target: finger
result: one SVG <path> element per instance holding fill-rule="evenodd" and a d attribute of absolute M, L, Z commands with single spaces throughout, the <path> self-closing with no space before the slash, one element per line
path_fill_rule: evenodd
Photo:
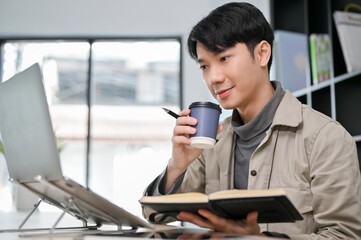
<path fill-rule="evenodd" d="M 172 143 L 175 144 L 183 144 L 190 145 L 191 143 L 191 139 L 187 138 L 189 137 L 183 136 L 174 136 L 172 139 Z"/>
<path fill-rule="evenodd" d="M 187 239 L 185 240 L 192 239 L 192 234 L 190 233 L 185 233 L 177 237 L 177 240 L 180 240 Z"/>
<path fill-rule="evenodd" d="M 198 213 L 205 218 L 213 225 L 213 229 L 219 231 L 228 232 L 232 231 L 228 228 L 230 227 L 227 220 L 205 209 L 200 209 L 199 208 Z"/>
<path fill-rule="evenodd" d="M 223 125 L 220 124 L 218 125 L 217 134 L 221 132 L 223 129 Z"/>
<path fill-rule="evenodd" d="M 178 219 L 184 221 L 192 223 L 199 226 L 200 227 L 213 229 L 213 225 L 208 221 L 207 220 L 202 218 L 198 215 L 190 212 L 181 211 L 177 216 Z"/>
<path fill-rule="evenodd" d="M 257 235 L 261 235 L 260 230 L 260 228 L 257 221 L 258 216 L 258 212 L 252 212 L 248 214 L 246 219 L 247 231 L 248 234 Z"/>
<path fill-rule="evenodd" d="M 214 216 L 218 216 L 216 215 L 210 211 L 205 209 L 199 209 L 198 212 L 200 215 L 208 219 L 208 218 L 212 218 Z"/>
<path fill-rule="evenodd" d="M 182 117 L 177 118 L 176 123 L 176 125 L 196 125 L 197 123 L 197 119 L 192 117 L 186 116 Z"/>
<path fill-rule="evenodd" d="M 217 222 L 224 218 L 222 218 L 208 210 L 204 209 L 199 209 L 198 212 L 199 214 L 212 222 L 216 223 Z"/>
<path fill-rule="evenodd" d="M 193 233 L 195 234 L 187 233 L 189 234 L 185 233 L 187 234 L 183 234 L 177 238 L 177 240 L 180 239 L 188 239 L 186 240 L 193 239 L 193 240 L 200 239 L 204 239 L 205 235 L 206 237 L 207 235 L 203 233 Z"/>
<path fill-rule="evenodd" d="M 175 136 L 184 135 L 188 135 L 196 133 L 196 129 L 192 127 L 188 126 L 176 126 L 173 131 L 173 135 Z"/>
<path fill-rule="evenodd" d="M 187 109 L 183 109 L 179 114 L 181 116 L 188 116 L 190 114 L 191 110 L 186 108 Z"/>
<path fill-rule="evenodd" d="M 199 210 L 199 214 L 204 217 L 208 219 L 213 227 L 214 230 L 223 232 L 228 233 L 236 233 L 242 235 L 248 234 L 251 233 L 259 233 L 259 227 L 257 223 L 257 216 L 253 215 L 250 216 L 250 220 L 251 222 L 256 225 L 251 225 L 252 227 L 252 231 L 248 232 L 247 227 L 246 220 L 234 220 L 222 218 L 207 210 Z M 254 222 L 254 217 L 256 220 L 255 224 Z"/>
<path fill-rule="evenodd" d="M 256 211 L 255 212 L 251 212 L 247 215 L 246 222 L 248 226 L 248 224 L 255 225 L 253 224 L 258 224 L 257 221 L 258 216 L 258 212 Z"/>

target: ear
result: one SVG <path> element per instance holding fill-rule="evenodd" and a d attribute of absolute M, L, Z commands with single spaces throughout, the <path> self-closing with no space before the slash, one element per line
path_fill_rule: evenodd
<path fill-rule="evenodd" d="M 256 46 L 255 56 L 257 59 L 261 67 L 267 67 L 267 65 L 270 59 L 271 55 L 271 47 L 269 43 L 267 41 L 263 40 Z"/>

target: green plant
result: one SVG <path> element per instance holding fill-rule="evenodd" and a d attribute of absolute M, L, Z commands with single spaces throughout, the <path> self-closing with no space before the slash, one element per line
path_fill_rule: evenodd
<path fill-rule="evenodd" d="M 0 151 L 3 155 L 4 154 L 4 150 L 3 145 L 1 139 L 0 142 Z"/>
<path fill-rule="evenodd" d="M 57 149 L 59 154 L 64 150 L 65 146 L 65 145 L 64 141 L 60 138 L 56 137 Z"/>
<path fill-rule="evenodd" d="M 59 153 L 65 148 L 65 144 L 60 138 L 56 138 L 58 151 Z M 4 154 L 4 149 L 2 141 L 0 139 L 0 153 Z"/>

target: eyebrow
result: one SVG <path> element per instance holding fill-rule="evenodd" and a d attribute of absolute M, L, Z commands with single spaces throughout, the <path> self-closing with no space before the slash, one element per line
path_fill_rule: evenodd
<path fill-rule="evenodd" d="M 200 63 L 204 62 L 204 59 L 201 58 L 196 60 L 198 61 L 196 62 Z"/>
<path fill-rule="evenodd" d="M 215 52 L 214 55 L 216 56 L 221 55 L 219 54 L 226 52 L 224 51 L 229 50 L 227 49 L 229 48 L 225 49 L 220 52 Z M 197 61 L 199 63 L 205 62 L 205 60 L 201 58 L 198 58 Z"/>

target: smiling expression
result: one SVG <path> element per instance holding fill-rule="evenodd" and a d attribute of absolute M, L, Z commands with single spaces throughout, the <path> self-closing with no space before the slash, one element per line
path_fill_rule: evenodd
<path fill-rule="evenodd" d="M 258 105 L 264 106 L 264 93 L 265 89 L 269 89 L 270 84 L 269 82 L 267 64 L 269 57 L 265 62 L 264 53 L 261 51 L 262 47 L 260 43 L 256 46 L 254 51 L 255 57 L 252 57 L 245 43 L 238 43 L 222 52 L 218 53 L 209 52 L 202 44 L 197 43 L 197 50 L 198 62 L 201 69 L 203 78 L 209 90 L 213 96 L 221 105 L 224 109 L 233 109 L 238 108 L 240 112 L 245 111 L 250 107 L 254 107 Z"/>

